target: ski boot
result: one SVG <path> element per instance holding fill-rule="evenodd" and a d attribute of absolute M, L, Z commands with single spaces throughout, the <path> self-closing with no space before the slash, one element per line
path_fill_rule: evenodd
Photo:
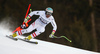
<path fill-rule="evenodd" d="M 11 35 L 10 36 L 14 38 L 15 37 L 17 36 L 16 32 Z"/>
<path fill-rule="evenodd" d="M 24 39 L 28 41 L 33 38 L 30 36 L 32 35 L 29 35 L 29 36 Z"/>

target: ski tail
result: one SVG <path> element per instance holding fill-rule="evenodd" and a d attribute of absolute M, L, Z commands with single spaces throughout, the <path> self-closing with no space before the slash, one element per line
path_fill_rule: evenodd
<path fill-rule="evenodd" d="M 13 40 L 17 41 L 19 39 L 15 38 L 14 38 L 8 35 L 5 36 Z"/>

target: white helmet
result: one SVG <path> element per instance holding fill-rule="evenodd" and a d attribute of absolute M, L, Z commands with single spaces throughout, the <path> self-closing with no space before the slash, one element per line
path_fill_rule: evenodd
<path fill-rule="evenodd" d="M 53 11 L 53 9 L 49 7 L 47 8 L 46 9 L 46 14 L 48 15 L 52 15 Z"/>

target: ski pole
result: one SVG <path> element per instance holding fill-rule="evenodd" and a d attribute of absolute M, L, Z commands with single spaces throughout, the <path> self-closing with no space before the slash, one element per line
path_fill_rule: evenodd
<path fill-rule="evenodd" d="M 54 36 L 54 38 L 64 38 L 70 42 L 72 42 L 72 41 L 68 39 L 68 38 L 64 36 L 59 36 L 61 37 Z"/>

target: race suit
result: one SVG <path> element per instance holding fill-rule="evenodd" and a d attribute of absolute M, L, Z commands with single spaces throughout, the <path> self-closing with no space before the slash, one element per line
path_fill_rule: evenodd
<path fill-rule="evenodd" d="M 51 16 L 47 18 L 45 12 L 46 11 L 35 11 L 31 12 L 28 16 L 29 18 L 33 16 L 34 15 L 39 15 L 39 18 L 34 21 L 36 22 L 34 22 L 26 29 L 21 30 L 16 32 L 18 36 L 19 35 L 23 35 L 21 34 L 29 33 L 36 29 L 36 31 L 34 33 L 30 34 L 32 37 L 33 38 L 37 36 L 45 31 L 45 28 L 47 24 L 51 23 L 53 27 L 53 31 L 51 32 L 55 32 L 57 30 L 57 26 L 55 22 L 54 18 L 51 14 Z"/>

